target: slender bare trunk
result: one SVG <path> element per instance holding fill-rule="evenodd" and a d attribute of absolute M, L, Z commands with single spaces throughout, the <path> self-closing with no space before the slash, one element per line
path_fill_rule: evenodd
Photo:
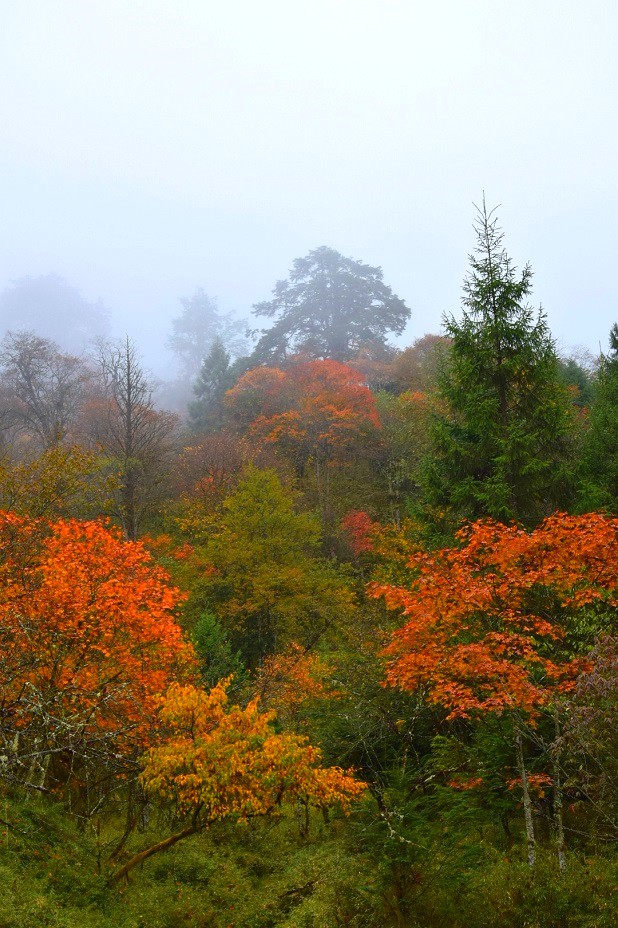
<path fill-rule="evenodd" d="M 560 740 L 560 722 L 557 706 L 554 713 L 555 728 L 555 744 L 551 752 L 552 762 L 552 771 L 554 787 L 554 802 L 553 807 L 559 869 L 562 874 L 566 871 L 566 864 L 565 841 L 563 818 L 563 802 L 560 769 L 561 749 Z"/>
<path fill-rule="evenodd" d="M 199 825 L 194 824 L 141 852 L 133 857 L 109 878 L 108 882 L 108 886 L 114 886 L 121 880 L 126 877 L 133 868 L 155 854 L 168 849 L 184 838 L 196 833 L 201 829 Z"/>
<path fill-rule="evenodd" d="M 516 744 L 517 762 L 522 785 L 524 814 L 527 844 L 527 858 L 528 864 L 532 869 L 536 863 L 536 842 L 533 823 L 532 808 L 527 775 L 524 761 L 523 744 L 521 731 L 518 731 L 516 737 Z"/>
<path fill-rule="evenodd" d="M 50 754 L 46 753 L 42 755 L 36 753 L 40 743 L 43 752 L 44 740 L 35 739 L 33 743 L 33 755 L 25 785 L 41 791 L 45 791 L 45 785 L 47 777 L 50 760 Z"/>

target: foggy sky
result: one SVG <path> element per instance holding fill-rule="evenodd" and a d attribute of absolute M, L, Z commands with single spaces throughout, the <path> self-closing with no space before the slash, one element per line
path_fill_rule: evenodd
<path fill-rule="evenodd" d="M 535 273 L 533 305 L 542 303 L 560 349 L 583 344 L 597 353 L 618 315 L 617 235 L 617 3 L 605 0 L 220 0 L 0 0 L 0 204 L 4 232 L 0 260 L 0 290 L 20 276 L 56 273 L 111 310 L 117 336 L 128 331 L 163 373 L 165 357 L 162 347 L 182 298 L 202 286 L 224 310 L 248 316 L 252 304 L 268 298 L 276 280 L 285 277 L 294 259 L 323 244 L 383 269 L 385 280 L 413 311 L 402 345 L 439 328 L 443 312 L 458 312 L 468 254 L 473 246 L 473 201 L 497 205 L 507 249 L 519 267 L 529 260 Z"/>

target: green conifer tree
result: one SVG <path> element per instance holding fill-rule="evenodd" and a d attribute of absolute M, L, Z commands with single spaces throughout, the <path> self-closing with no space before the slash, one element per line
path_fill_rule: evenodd
<path fill-rule="evenodd" d="M 221 428 L 223 419 L 223 397 L 226 391 L 234 385 L 234 379 L 232 374 L 233 368 L 230 355 L 220 338 L 215 338 L 209 351 L 202 363 L 199 375 L 193 388 L 196 399 L 188 404 L 190 426 L 197 432 L 215 431 Z"/>
<path fill-rule="evenodd" d="M 445 332 L 453 341 L 441 378 L 441 392 L 449 407 L 448 414 L 436 420 L 431 450 L 424 473 L 425 490 L 432 515 L 449 526 L 462 520 L 487 517 L 533 525 L 567 499 L 566 461 L 572 424 L 571 406 L 567 391 L 561 384 L 557 354 L 542 310 L 535 312 L 526 301 L 531 291 L 532 272 L 528 264 L 519 275 L 503 246 L 503 235 L 493 211 L 487 212 L 484 199 L 475 223 L 476 247 L 470 258 L 471 269 L 464 282 L 462 318 L 445 317 Z"/>

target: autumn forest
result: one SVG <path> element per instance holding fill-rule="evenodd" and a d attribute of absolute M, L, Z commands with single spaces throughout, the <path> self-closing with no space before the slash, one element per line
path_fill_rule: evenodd
<path fill-rule="evenodd" d="M 382 271 L 323 246 L 298 259 L 267 302 L 256 303 L 250 334 L 202 290 L 183 300 L 168 345 L 180 374 L 162 389 L 153 382 L 133 341 L 107 339 L 100 308 L 72 302 L 63 317 L 69 343 L 50 339 L 24 301 L 32 281 L 2 297 L 7 320 L 0 350 L 0 924 L 20 928 L 178 928 L 609 928 L 616 923 L 618 869 L 618 324 L 600 356 L 562 357 L 532 296 L 532 269 L 512 264 L 497 216 L 483 206 L 477 213 L 460 308 L 444 317 L 443 330 L 397 348 L 411 311 L 384 281 Z"/>

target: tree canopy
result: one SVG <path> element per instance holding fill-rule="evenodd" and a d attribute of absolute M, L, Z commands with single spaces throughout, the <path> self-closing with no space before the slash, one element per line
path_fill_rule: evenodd
<path fill-rule="evenodd" d="M 384 348 L 387 333 L 402 334 L 411 312 L 383 281 L 383 270 L 343 256 L 332 248 L 322 246 L 295 260 L 288 279 L 278 281 L 273 292 L 273 299 L 255 304 L 254 313 L 274 320 L 272 328 L 264 330 L 253 356 L 259 362 L 276 362 L 289 354 L 300 353 L 314 359 L 350 360 L 359 349 L 376 344 Z"/>
<path fill-rule="evenodd" d="M 75 770 L 94 759 L 104 767 L 107 759 L 134 754 L 135 746 L 148 744 L 159 694 L 175 676 L 186 674 L 193 660 L 191 647 L 184 642 L 172 613 L 182 596 L 140 544 L 122 540 L 120 533 L 100 523 L 64 520 L 48 523 L 1 511 L 0 520 L 0 704 L 3 752 L 13 777 L 44 786 L 48 777 L 72 776 Z"/>
<path fill-rule="evenodd" d="M 296 640 L 305 645 L 315 643 L 329 631 L 349 622 L 354 612 L 354 598 L 346 577 L 328 560 L 319 556 L 320 524 L 312 514 L 295 512 L 293 497 L 284 487 L 274 471 L 249 468 L 236 489 L 225 500 L 221 514 L 208 520 L 202 554 L 211 569 L 203 572 L 199 587 L 208 607 L 214 611 L 224 627 L 232 633 L 232 641 L 250 664 L 257 664 L 267 654 Z"/>
<path fill-rule="evenodd" d="M 388 678 L 391 684 L 410 690 L 425 687 L 429 699 L 447 707 L 452 718 L 480 711 L 504 712 L 515 708 L 532 715 L 549 700 L 552 689 L 574 676 L 582 666 L 567 638 L 577 630 L 572 615 L 592 604 L 605 605 L 611 614 L 615 606 L 618 559 L 618 521 L 594 514 L 578 517 L 557 513 L 532 532 L 491 522 L 479 522 L 459 532 L 461 547 L 443 550 L 434 555 L 420 552 L 409 559 L 418 575 L 409 589 L 377 584 L 372 587 L 372 595 L 384 597 L 389 607 L 402 609 L 406 623 L 393 634 L 387 653 L 390 659 Z M 554 656 L 549 660 L 542 642 L 554 642 Z M 562 642 L 561 655 L 555 643 Z"/>
<path fill-rule="evenodd" d="M 556 352 L 543 312 L 536 312 L 525 302 L 531 291 L 532 270 L 527 265 L 519 275 L 503 246 L 503 236 L 493 212 L 488 212 L 484 201 L 475 225 L 476 247 L 470 258 L 470 271 L 464 282 L 462 319 L 445 318 L 445 331 L 452 340 L 448 362 L 441 376 L 441 393 L 448 405 L 448 414 L 437 418 L 424 486 L 430 502 L 456 520 L 487 516 L 501 520 L 515 519 L 534 524 L 563 502 L 566 484 L 564 467 L 572 418 L 570 398 L 561 380 Z"/>
<path fill-rule="evenodd" d="M 353 368 L 331 360 L 298 363 L 288 370 L 265 367 L 257 368 L 244 375 L 226 397 L 227 406 L 232 417 L 245 426 L 256 440 L 274 445 L 291 456 L 300 475 L 311 458 L 319 464 L 345 458 L 358 443 L 370 441 L 381 428 L 374 397 Z"/>

